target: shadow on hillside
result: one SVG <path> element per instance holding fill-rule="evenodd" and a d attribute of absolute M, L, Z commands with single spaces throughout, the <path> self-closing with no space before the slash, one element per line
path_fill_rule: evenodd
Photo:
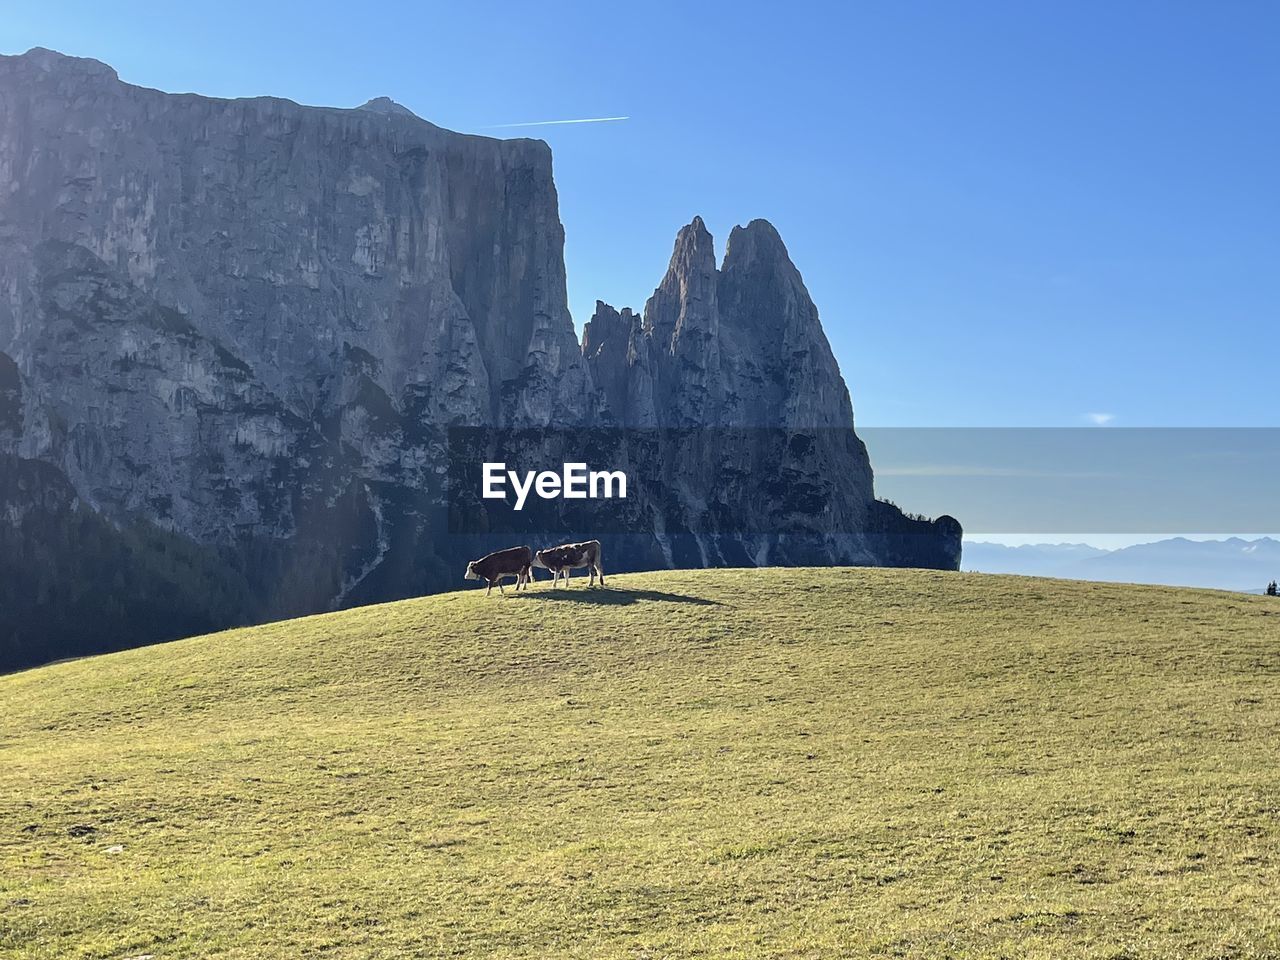
<path fill-rule="evenodd" d="M 525 598 L 549 601 L 564 601 L 602 605 L 629 605 L 641 600 L 647 600 L 698 605 L 723 605 L 719 601 L 686 595 L 653 590 L 633 590 L 583 587 L 583 588 L 559 588 L 541 591 L 531 590 L 521 593 Z"/>

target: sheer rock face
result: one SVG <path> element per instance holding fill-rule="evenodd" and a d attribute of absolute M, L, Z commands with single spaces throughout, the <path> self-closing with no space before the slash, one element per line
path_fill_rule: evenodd
<path fill-rule="evenodd" d="M 16 363 L 7 354 L 0 354 L 0 453 L 13 453 L 22 434 L 23 428 L 22 415 L 23 409 L 22 386 L 21 379 Z"/>
<path fill-rule="evenodd" d="M 52 240 L 83 247 L 147 296 L 175 311 L 250 367 L 264 386 L 302 416 L 332 401 L 325 384 L 353 348 L 378 359 L 370 378 L 397 406 L 410 405 L 433 421 L 540 424 L 583 417 L 586 382 L 566 301 L 561 231 L 548 147 L 537 140 L 502 141 L 449 133 L 398 109 L 313 109 L 271 98 L 230 101 L 165 94 L 124 84 L 103 64 L 38 50 L 0 60 L 0 174 L 9 188 L 1 193 L 0 347 L 11 345 L 26 368 L 22 322 L 35 298 L 30 270 L 38 244 Z"/>
<path fill-rule="evenodd" d="M 542 141 L 489 139 L 443 131 L 383 97 L 352 110 L 306 107 L 275 98 L 221 100 L 127 86 L 104 64 L 38 49 L 0 60 L 0 454 L 53 469 L 81 507 L 116 523 L 139 520 L 216 553 L 260 590 L 261 605 L 244 616 L 279 616 L 456 586 L 458 549 L 430 518 L 442 504 L 448 426 L 767 426 L 844 435 L 791 469 L 803 488 L 839 491 L 850 522 L 897 523 L 874 504 L 865 450 L 853 434 L 850 401 L 804 285 L 773 228 L 762 220 L 734 230 L 721 267 L 700 219 L 680 231 L 670 268 L 641 316 L 600 305 L 579 346 L 566 303 L 563 240 L 549 150 Z M 721 461 L 742 469 L 775 463 L 778 450 L 737 448 L 665 451 L 661 469 L 696 488 L 669 509 L 670 526 L 631 554 L 635 563 L 902 562 L 954 567 L 950 533 L 919 554 L 881 551 L 863 538 L 802 551 L 693 537 L 687 550 L 676 545 Z"/>

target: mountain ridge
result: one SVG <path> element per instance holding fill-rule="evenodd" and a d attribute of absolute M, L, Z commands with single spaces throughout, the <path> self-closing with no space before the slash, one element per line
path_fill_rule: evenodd
<path fill-rule="evenodd" d="M 978 541 L 965 542 L 963 569 L 976 572 L 1012 573 L 1109 582 L 1128 582 L 1172 586 L 1200 587 L 1257 593 L 1280 574 L 1280 541 L 1266 536 L 1251 540 L 1235 537 L 1217 540 L 1193 540 L 1181 536 L 1106 551 L 1083 544 L 1039 544 L 1014 547 Z"/>

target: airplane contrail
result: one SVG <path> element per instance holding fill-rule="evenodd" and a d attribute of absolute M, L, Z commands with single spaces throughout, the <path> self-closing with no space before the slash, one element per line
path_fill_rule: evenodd
<path fill-rule="evenodd" d="M 630 116 L 555 120 L 501 124 L 484 127 L 484 129 L 527 127 L 547 125 L 556 125 L 609 122 L 629 120 Z"/>

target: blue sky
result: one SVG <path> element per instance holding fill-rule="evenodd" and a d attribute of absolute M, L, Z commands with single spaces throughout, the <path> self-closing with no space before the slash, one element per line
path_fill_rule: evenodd
<path fill-rule="evenodd" d="M 1086 2 L 866 2 L 846 4 L 323 4 L 6 3 L 0 40 L 4 53 L 41 45 L 110 62 L 130 83 L 220 96 L 279 95 L 307 103 L 349 106 L 385 94 L 439 124 L 464 131 L 543 136 L 553 146 L 567 245 L 571 307 L 580 325 L 598 298 L 639 308 L 663 273 L 677 227 L 701 213 L 721 245 L 732 224 L 763 216 L 776 223 L 808 283 L 853 394 L 859 422 L 879 426 L 1080 425 L 1103 413 L 1116 425 L 1277 425 L 1280 340 L 1280 4 L 1272 2 Z M 491 124 L 620 115 L 628 121 L 486 132 Z"/>

